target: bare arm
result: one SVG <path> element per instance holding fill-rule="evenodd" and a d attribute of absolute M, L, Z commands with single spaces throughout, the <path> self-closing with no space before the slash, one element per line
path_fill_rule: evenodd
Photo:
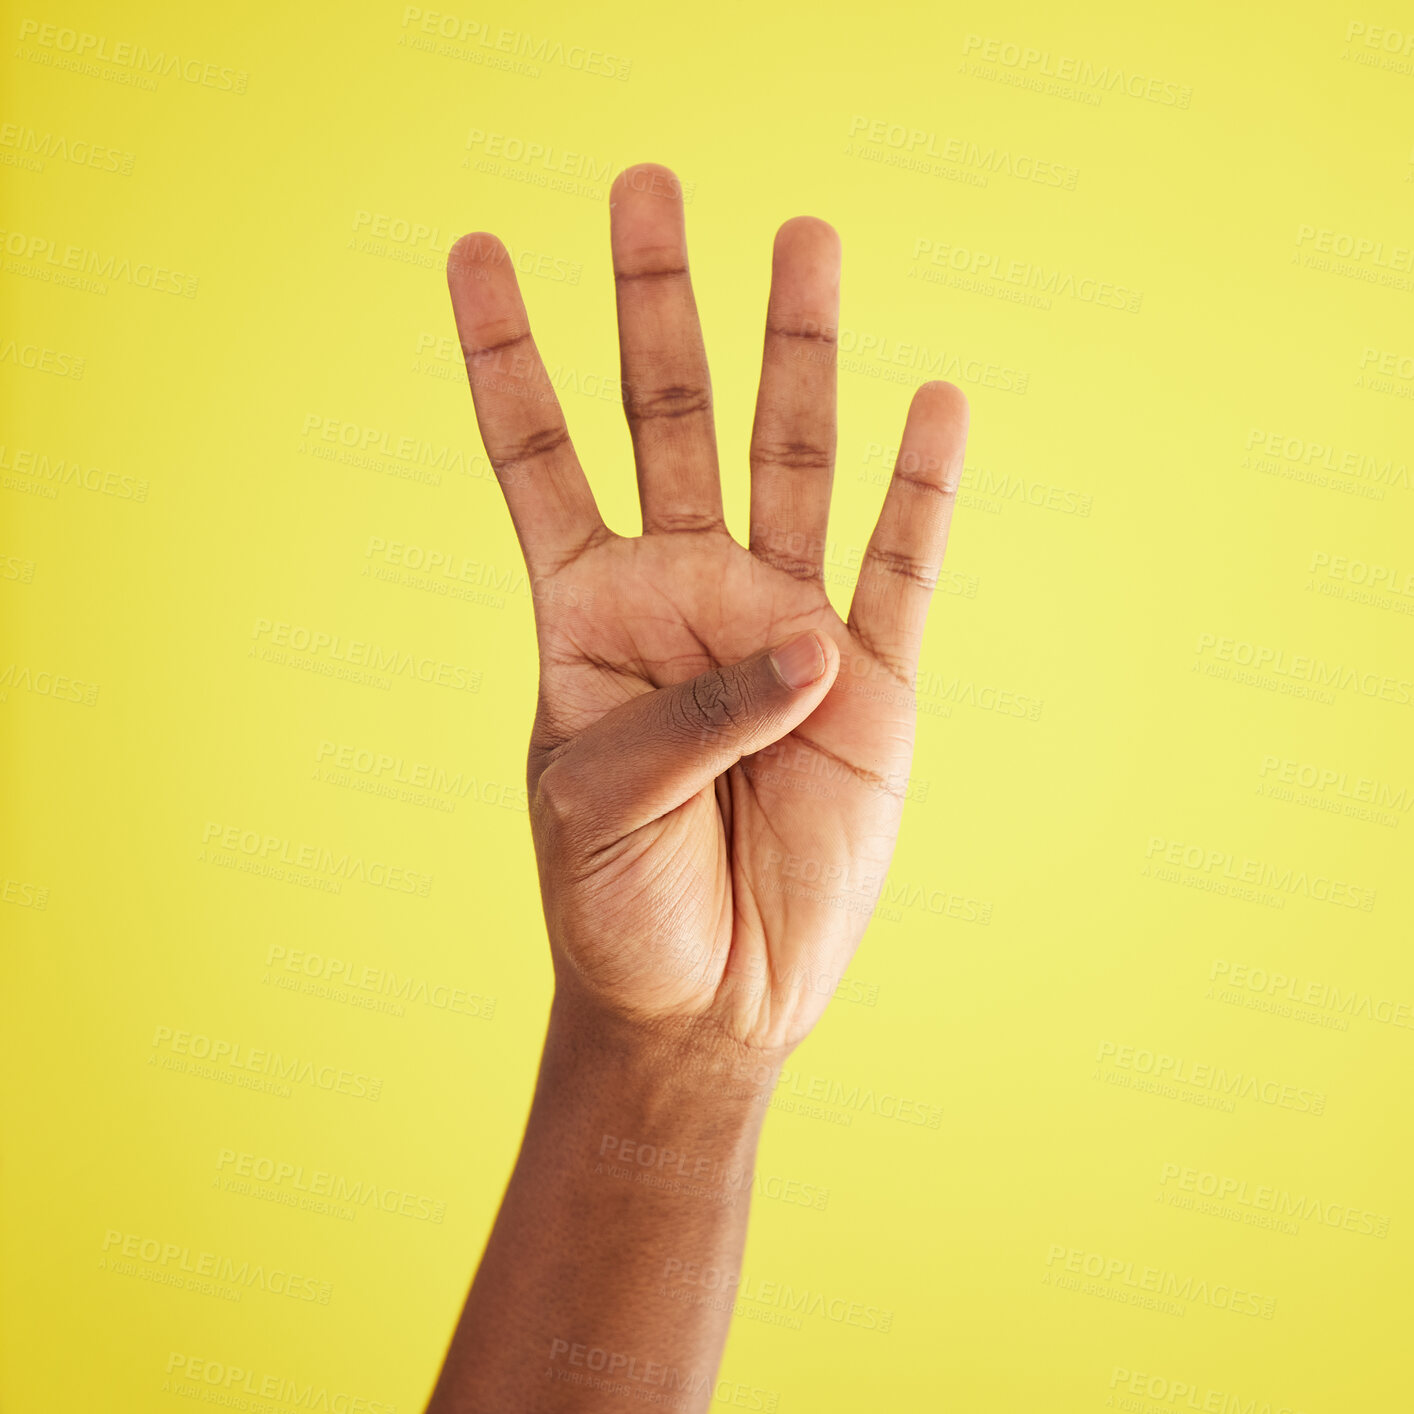
<path fill-rule="evenodd" d="M 728 1327 L 745 1235 L 751 1176 L 762 1111 L 753 1093 L 721 1094 L 700 1071 L 707 1058 L 646 1046 L 638 1036 L 583 1029 L 555 1008 L 522 1150 L 433 1400 L 434 1413 L 491 1410 L 612 1410 L 641 1407 L 647 1394 L 655 1406 L 683 1410 L 707 1408 Z"/>

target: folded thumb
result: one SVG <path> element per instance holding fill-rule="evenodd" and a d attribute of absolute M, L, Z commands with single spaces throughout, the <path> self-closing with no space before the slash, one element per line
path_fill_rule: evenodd
<path fill-rule="evenodd" d="M 678 807 L 711 783 L 737 761 L 780 740 L 809 716 L 826 695 L 838 671 L 840 653 L 828 635 L 811 631 L 733 665 L 716 668 L 679 684 L 648 692 L 604 715 L 546 768 L 537 784 L 537 796 L 554 814 L 602 840 L 617 839 Z"/>

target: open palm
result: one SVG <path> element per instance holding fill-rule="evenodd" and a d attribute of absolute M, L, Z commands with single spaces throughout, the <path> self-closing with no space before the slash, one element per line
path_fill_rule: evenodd
<path fill-rule="evenodd" d="M 511 262 L 501 243 L 485 233 L 462 238 L 448 259 L 449 284 L 481 433 L 510 509 L 534 589 L 541 676 L 527 772 L 542 891 L 559 983 L 602 1010 L 649 1025 L 689 1022 L 766 1052 L 790 1050 L 817 1020 L 860 940 L 892 856 L 914 740 L 913 678 L 929 599 L 940 568 L 966 434 L 967 402 L 949 383 L 926 383 L 914 396 L 885 504 L 863 560 L 847 624 L 832 609 L 823 586 L 823 564 L 835 444 L 835 353 L 840 255 L 835 231 L 811 217 L 786 222 L 776 239 L 762 373 L 751 445 L 751 545 L 738 545 L 724 525 L 707 364 L 688 271 L 680 187 L 668 170 L 647 164 L 621 174 L 610 196 L 624 394 L 643 512 L 643 536 L 620 537 L 603 524 L 529 330 Z M 795 639 L 809 679 L 789 685 L 761 652 Z"/>

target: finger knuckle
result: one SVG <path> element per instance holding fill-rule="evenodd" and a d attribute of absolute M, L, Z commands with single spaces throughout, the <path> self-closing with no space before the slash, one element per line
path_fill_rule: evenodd
<path fill-rule="evenodd" d="M 900 549 L 877 547 L 870 552 L 870 558 L 877 569 L 931 594 L 936 588 L 937 574 L 931 565 L 918 557 Z"/>
<path fill-rule="evenodd" d="M 540 774 L 531 803 L 531 814 L 537 828 L 553 838 L 560 838 L 573 831 L 583 821 L 584 809 L 583 793 L 574 772 L 562 762 L 553 762 Z"/>
<path fill-rule="evenodd" d="M 833 470 L 834 454 L 832 446 L 824 439 L 804 438 L 771 439 L 762 436 L 751 445 L 751 455 L 755 463 L 761 466 L 792 470 L 827 472 Z"/>
<path fill-rule="evenodd" d="M 740 674 L 718 668 L 693 679 L 686 693 L 675 695 L 680 724 L 695 736 L 714 735 L 737 726 L 750 714 L 749 694 Z"/>
<path fill-rule="evenodd" d="M 624 383 L 625 408 L 633 421 L 676 420 L 708 413 L 711 409 L 711 391 L 705 384 L 694 382 L 645 387 Z"/>

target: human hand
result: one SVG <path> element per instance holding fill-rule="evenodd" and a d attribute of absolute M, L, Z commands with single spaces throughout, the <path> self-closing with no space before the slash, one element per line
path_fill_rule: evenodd
<path fill-rule="evenodd" d="M 557 982 L 557 1001 L 590 1029 L 603 1025 L 783 1059 L 816 1022 L 857 947 L 889 867 L 914 745 L 913 683 L 929 599 L 942 562 L 969 420 L 965 397 L 949 383 L 927 383 L 914 394 L 885 502 L 862 562 L 847 622 L 829 604 L 822 573 L 834 455 L 840 241 L 831 227 L 811 217 L 789 220 L 776 235 L 761 378 L 751 442 L 750 546 L 737 544 L 724 523 L 707 363 L 689 276 L 680 186 L 668 169 L 646 164 L 621 173 L 609 195 L 624 397 L 637 471 L 644 534 L 625 538 L 604 525 L 534 343 L 507 250 L 490 234 L 464 236 L 449 254 L 448 281 L 481 434 L 506 498 L 532 583 L 540 663 L 539 697 L 527 764 L 531 822 Z"/>

